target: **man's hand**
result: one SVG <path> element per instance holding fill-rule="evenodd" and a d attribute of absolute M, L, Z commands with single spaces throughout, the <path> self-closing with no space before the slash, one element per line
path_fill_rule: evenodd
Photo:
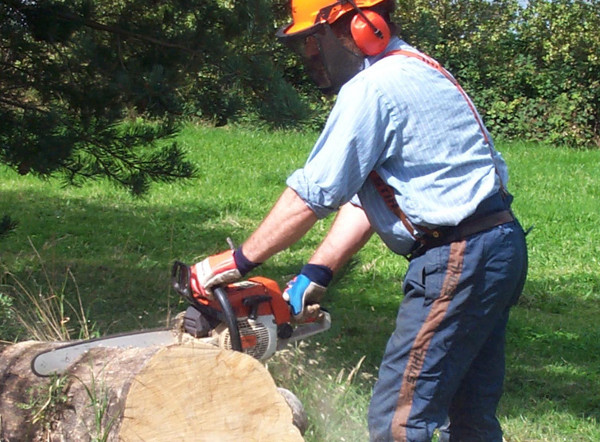
<path fill-rule="evenodd" d="M 286 289 L 283 294 L 283 298 L 289 303 L 294 319 L 301 320 L 311 317 L 317 314 L 320 307 L 318 303 L 325 293 L 326 288 L 312 281 L 304 275 L 300 274 L 290 281 L 289 281 Z"/>
<path fill-rule="evenodd" d="M 216 255 L 212 255 L 191 267 L 190 284 L 194 296 L 202 296 L 212 300 L 213 299 L 212 288 L 219 285 L 231 283 L 237 281 L 260 264 L 248 260 L 242 251 L 242 247 L 238 247 L 235 251 L 229 250 Z"/>
<path fill-rule="evenodd" d="M 294 319 L 301 320 L 318 315 L 320 307 L 319 303 L 326 291 L 326 288 L 332 278 L 332 272 L 328 267 L 320 265 L 308 264 L 303 267 L 300 274 L 290 281 L 286 289 L 283 294 L 283 298 L 289 303 Z"/>
<path fill-rule="evenodd" d="M 212 288 L 218 285 L 234 282 L 242 278 L 242 274 L 236 264 L 234 257 L 234 253 L 231 249 L 219 254 L 210 256 L 191 267 L 190 285 L 194 296 L 200 295 L 213 300 Z"/>

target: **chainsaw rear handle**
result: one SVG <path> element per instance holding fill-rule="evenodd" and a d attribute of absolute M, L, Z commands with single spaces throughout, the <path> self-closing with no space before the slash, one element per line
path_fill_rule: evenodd
<path fill-rule="evenodd" d="M 243 351 L 239 329 L 235 313 L 228 298 L 227 291 L 222 287 L 218 286 L 213 288 L 213 293 L 221 308 L 221 312 L 228 327 L 230 333 L 231 349 L 242 352 Z M 197 308 L 201 307 L 198 301 L 194 297 L 190 285 L 191 270 L 189 266 L 179 261 L 175 261 L 172 267 L 171 276 L 173 288 L 178 293 L 193 306 Z"/>

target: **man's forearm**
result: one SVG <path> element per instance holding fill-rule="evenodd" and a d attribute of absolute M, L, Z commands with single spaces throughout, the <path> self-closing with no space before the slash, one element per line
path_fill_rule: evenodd
<path fill-rule="evenodd" d="M 286 188 L 267 216 L 251 236 L 242 245 L 243 254 L 251 261 L 256 263 L 263 262 L 273 255 L 289 247 L 301 238 L 317 221 L 316 215 L 296 193 L 292 188 Z"/>
<path fill-rule="evenodd" d="M 361 208 L 348 203 L 341 207 L 328 234 L 308 262 L 314 264 L 324 265 L 328 267 L 334 272 L 338 270 L 359 250 L 363 247 L 372 235 L 373 231 L 367 217 Z"/>

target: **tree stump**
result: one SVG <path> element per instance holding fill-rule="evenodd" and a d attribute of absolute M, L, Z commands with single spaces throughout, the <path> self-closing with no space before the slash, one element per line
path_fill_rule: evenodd
<path fill-rule="evenodd" d="M 66 375 L 42 378 L 35 375 L 30 368 L 31 361 L 38 352 L 61 345 L 61 343 L 43 343 L 30 341 L 6 347 L 0 352 L 0 441 L 47 441 L 83 440 L 134 441 L 274 441 L 303 441 L 302 435 L 293 423 L 292 413 L 267 370 L 260 362 L 245 354 L 219 348 L 196 341 L 161 347 L 137 348 L 93 348 L 73 364 Z"/>

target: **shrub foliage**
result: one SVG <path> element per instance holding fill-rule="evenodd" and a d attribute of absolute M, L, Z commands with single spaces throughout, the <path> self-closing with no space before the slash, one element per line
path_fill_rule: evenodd
<path fill-rule="evenodd" d="M 397 17 L 401 24 L 403 37 L 445 64 L 470 93 L 493 133 L 511 139 L 543 140 L 556 144 L 584 147 L 600 146 L 600 3 L 593 0 L 531 0 L 525 7 L 517 0 L 456 0 L 452 1 L 398 0 Z"/>

